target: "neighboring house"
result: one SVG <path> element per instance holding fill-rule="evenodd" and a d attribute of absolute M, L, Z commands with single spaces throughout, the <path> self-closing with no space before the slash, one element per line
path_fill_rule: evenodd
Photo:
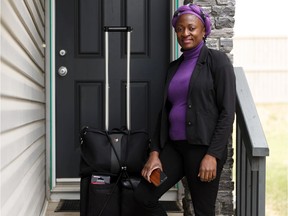
<path fill-rule="evenodd" d="M 241 66 L 244 68 L 255 103 L 288 103 L 288 63 L 287 59 L 288 53 L 288 35 L 286 36 L 237 36 L 233 38 L 234 44 L 232 53 L 234 54 L 234 66 Z"/>
<path fill-rule="evenodd" d="M 169 5 L 159 0 L 155 1 L 141 0 L 135 6 L 135 1 L 119 1 L 119 5 L 110 4 L 109 1 L 100 1 L 90 0 L 87 6 L 84 1 L 76 0 L 59 1 L 53 0 L 41 0 L 37 1 L 29 0 L 20 1 L 14 0 L 1 0 L 1 147 L 1 215 L 6 215 L 40 215 L 48 200 L 57 200 L 65 198 L 79 198 L 79 189 L 78 166 L 69 166 L 73 163 L 78 164 L 79 149 L 76 141 L 77 137 L 76 133 L 82 123 L 94 123 L 88 114 L 92 113 L 98 120 L 96 126 L 101 126 L 102 116 L 101 92 L 103 76 L 94 77 L 93 73 L 89 72 L 89 65 L 93 64 L 94 74 L 98 75 L 98 69 L 102 72 L 103 59 L 101 30 L 92 28 L 97 21 L 102 24 L 97 18 L 106 13 L 111 9 L 126 7 L 125 12 L 135 18 L 122 17 L 114 9 L 115 15 L 122 18 L 118 20 L 111 16 L 105 16 L 105 22 L 112 17 L 114 21 L 126 21 L 135 27 L 135 36 L 142 40 L 132 41 L 132 54 L 136 56 L 134 60 L 139 68 L 139 81 L 133 84 L 137 93 L 143 94 L 139 103 L 144 112 L 140 116 L 146 127 L 150 127 L 155 118 L 154 108 L 159 102 L 149 98 L 158 92 L 159 86 L 152 80 L 147 79 L 154 72 L 150 67 L 156 67 L 157 72 L 162 70 L 174 56 L 175 48 L 176 41 L 167 37 L 171 32 L 169 27 L 172 10 L 179 2 L 171 0 Z M 213 17 L 215 28 L 212 32 L 212 37 L 207 42 L 209 46 L 229 53 L 232 47 L 233 26 L 234 22 L 235 0 L 200 2 Z M 229 164 L 226 184 L 230 187 L 225 191 L 225 185 L 221 186 L 220 194 L 224 199 L 231 195 L 233 184 L 230 180 L 231 168 Z M 64 81 L 69 79 L 79 71 L 90 79 L 73 77 L 72 84 L 73 89 Z M 63 65 L 68 68 L 68 76 L 63 77 L 58 74 L 58 68 Z M 81 99 L 89 93 L 96 92 L 100 98 L 88 97 L 86 102 Z M 72 116 L 72 123 L 64 125 L 71 120 L 66 114 L 75 108 L 75 112 Z M 75 17 L 69 15 L 73 12 L 88 16 L 79 16 L 76 24 Z M 68 148 L 66 139 L 57 135 L 69 133 Z M 123 93 L 123 81 L 116 93 Z M 112 41 L 112 46 L 119 48 L 114 37 Z M 88 110 L 87 101 L 95 106 Z M 72 27 L 76 28 L 80 33 L 76 35 Z M 172 190 L 170 198 L 177 198 Z M 156 8 L 161 6 L 161 10 L 153 10 L 154 3 Z M 152 41 L 151 34 L 158 35 Z M 154 80 L 162 80 L 161 74 Z M 79 46 L 68 47 L 77 42 Z M 64 101 L 71 98 L 69 102 L 71 106 Z M 73 129 L 74 122 L 79 122 Z M 67 51 L 63 56 L 61 50 Z M 67 20 L 73 24 L 67 24 Z M 157 22 L 163 24 L 157 26 Z M 232 204 L 232 198 L 228 202 Z M 92 11 L 96 8 L 101 10 Z M 157 48 L 158 45 L 164 49 Z M 72 96 L 67 94 L 73 92 Z"/>

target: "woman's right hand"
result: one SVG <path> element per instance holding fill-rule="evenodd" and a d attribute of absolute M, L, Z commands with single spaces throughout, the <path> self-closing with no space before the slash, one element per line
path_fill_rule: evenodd
<path fill-rule="evenodd" d="M 160 168 L 162 171 L 162 166 L 161 162 L 159 158 L 159 152 L 155 151 L 152 152 L 151 151 L 148 159 L 146 163 L 143 168 L 141 173 L 142 175 L 147 181 L 151 183 L 150 178 L 150 176 L 153 170 L 157 168 Z"/>

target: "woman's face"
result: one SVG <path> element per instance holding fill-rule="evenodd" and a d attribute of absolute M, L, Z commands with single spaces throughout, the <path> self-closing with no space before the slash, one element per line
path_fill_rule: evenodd
<path fill-rule="evenodd" d="M 198 17 L 192 14 L 182 14 L 178 19 L 175 27 L 175 31 L 177 35 L 177 39 L 180 46 L 185 50 L 191 49 L 195 47 L 202 41 L 204 36 L 205 36 L 205 29 L 203 24 Z"/>

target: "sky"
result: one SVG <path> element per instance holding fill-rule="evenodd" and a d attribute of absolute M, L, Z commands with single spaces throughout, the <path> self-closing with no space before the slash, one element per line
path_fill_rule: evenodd
<path fill-rule="evenodd" d="M 288 0 L 275 0 L 271 1 L 265 0 L 236 0 L 235 26 L 234 27 L 235 36 L 241 36 L 245 35 L 254 36 L 288 36 Z"/>

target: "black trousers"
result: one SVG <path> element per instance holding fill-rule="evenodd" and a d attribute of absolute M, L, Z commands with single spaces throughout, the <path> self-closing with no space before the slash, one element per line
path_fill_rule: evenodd
<path fill-rule="evenodd" d="M 219 184 L 220 175 L 227 157 L 227 151 L 223 160 L 217 160 L 217 175 L 216 179 L 210 182 L 201 182 L 198 176 L 200 164 L 209 147 L 189 144 L 185 141 L 172 141 L 166 145 L 160 155 L 160 159 L 162 164 L 163 170 L 168 178 L 163 184 L 158 187 L 156 187 L 152 184 L 148 182 L 143 178 L 134 193 L 135 198 L 140 205 L 142 206 L 146 216 L 167 216 L 167 214 L 161 206 L 158 199 L 166 192 L 185 176 L 186 176 L 193 204 L 194 210 L 196 216 L 215 216 L 215 204 L 217 196 Z"/>

